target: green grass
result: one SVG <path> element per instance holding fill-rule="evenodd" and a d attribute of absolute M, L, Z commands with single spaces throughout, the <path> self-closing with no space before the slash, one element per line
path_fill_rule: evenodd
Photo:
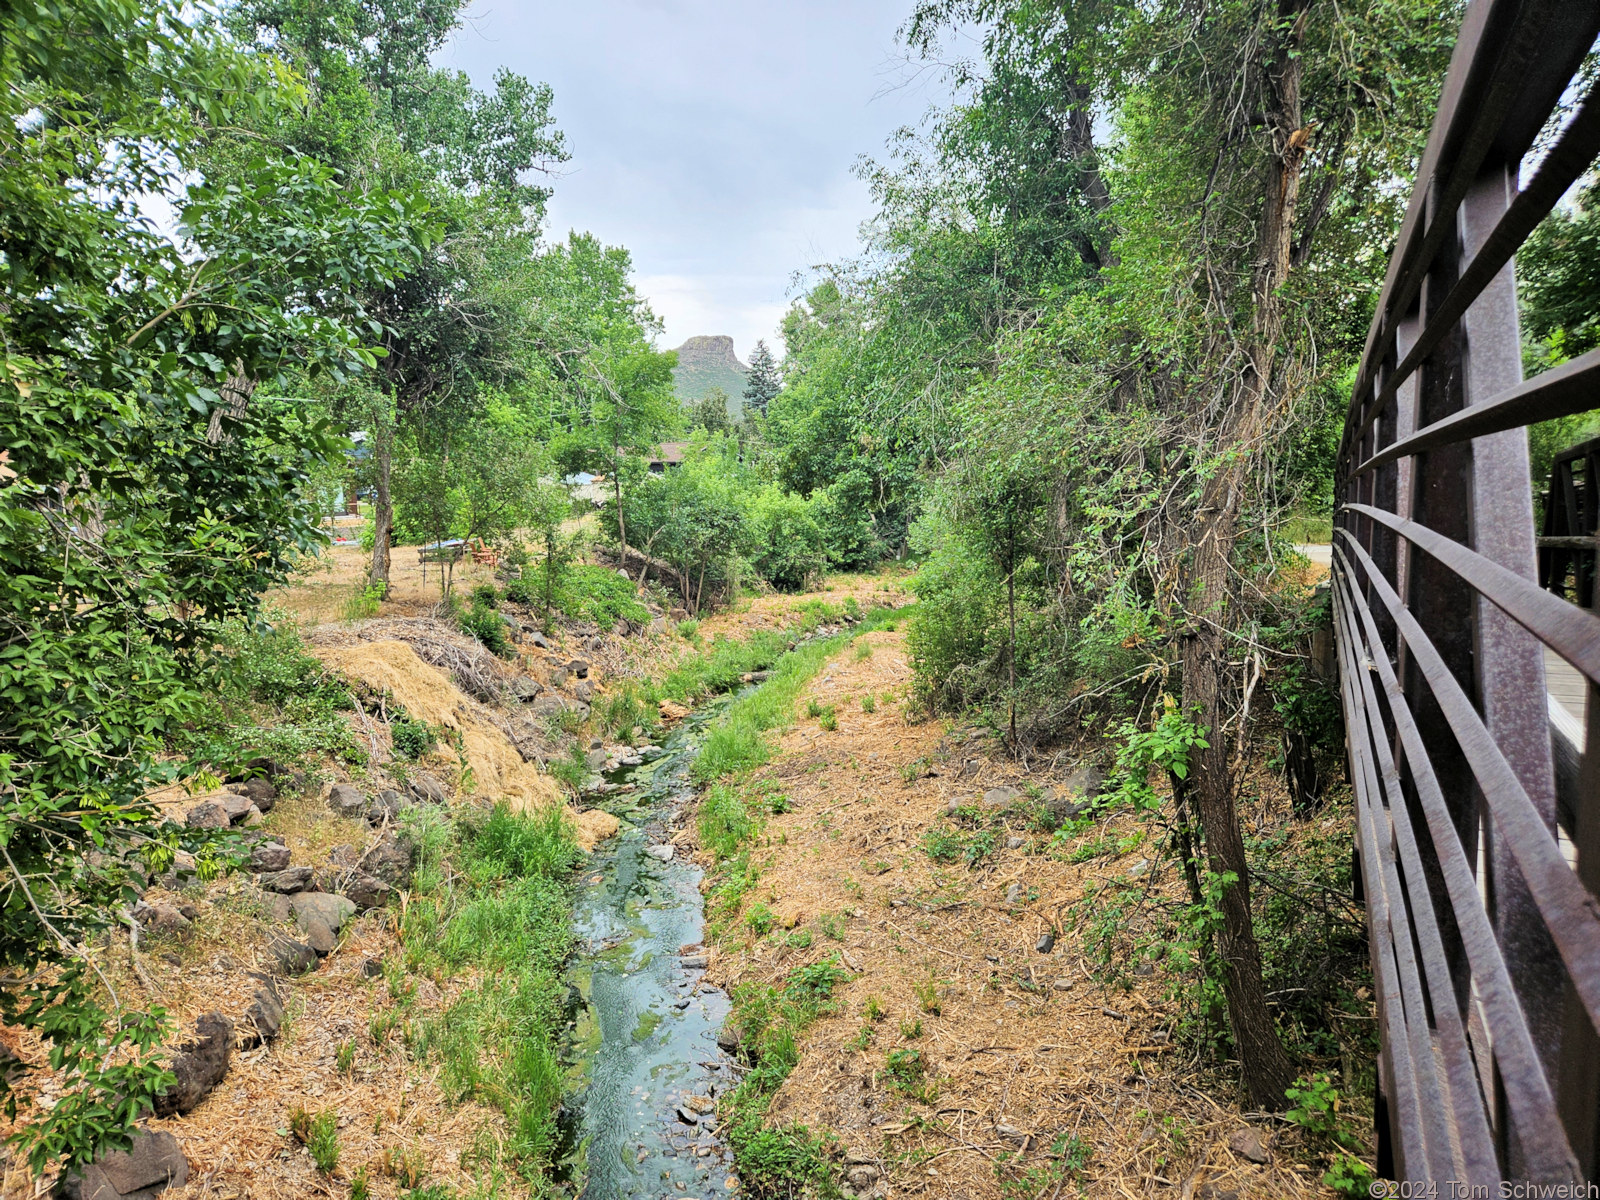
<path fill-rule="evenodd" d="M 453 824 L 429 809 L 407 829 L 420 848 L 417 875 L 400 933 L 411 972 L 469 975 L 478 979 L 443 1014 L 407 1023 L 407 1042 L 415 1056 L 438 1061 L 440 1083 L 453 1103 L 473 1099 L 501 1110 L 510 1128 L 490 1167 L 505 1163 L 531 1184 L 546 1184 L 557 1137 L 555 1119 L 563 1089 L 557 1039 L 564 1023 L 562 968 L 571 944 L 566 876 L 580 858 L 565 809 L 554 806 L 529 815 L 512 814 L 503 804 L 487 816 L 462 809 Z"/>

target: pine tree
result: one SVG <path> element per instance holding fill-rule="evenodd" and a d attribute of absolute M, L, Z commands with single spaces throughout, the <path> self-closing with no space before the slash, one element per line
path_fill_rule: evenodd
<path fill-rule="evenodd" d="M 782 386 L 776 360 L 763 340 L 758 340 L 751 355 L 744 398 L 748 406 L 765 415 L 769 401 L 778 394 Z"/>

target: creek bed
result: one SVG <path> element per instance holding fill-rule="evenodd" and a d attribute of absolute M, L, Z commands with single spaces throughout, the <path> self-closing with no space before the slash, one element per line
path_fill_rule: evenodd
<path fill-rule="evenodd" d="M 578 949 L 568 973 L 575 1009 L 567 1056 L 567 1178 L 588 1198 L 731 1196 L 737 1189 L 731 1153 L 717 1135 L 715 1111 L 696 1112 L 736 1084 L 736 1064 L 715 1042 L 731 1005 L 725 992 L 704 982 L 704 967 L 686 966 L 681 948 L 699 946 L 703 937 L 702 870 L 675 854 L 665 863 L 646 851 L 665 845 L 695 792 L 688 774 L 710 725 L 734 698 L 728 696 L 695 712 L 667 739 L 655 761 L 611 773 L 609 782 L 637 786 L 632 793 L 612 792 L 601 802 L 624 822 L 618 833 L 595 849 L 580 879 L 572 919 Z"/>

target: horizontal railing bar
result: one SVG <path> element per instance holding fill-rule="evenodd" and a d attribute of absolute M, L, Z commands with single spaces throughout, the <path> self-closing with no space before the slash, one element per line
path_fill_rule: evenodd
<path fill-rule="evenodd" d="M 1590 679 L 1600 683 L 1600 616 L 1574 605 L 1457 542 L 1421 524 L 1368 505 L 1352 504 L 1341 506 L 1387 527 L 1456 573 L 1483 596 Z"/>
<path fill-rule="evenodd" d="M 1530 379 L 1484 402 L 1458 411 L 1381 450 L 1352 470 L 1349 478 L 1355 478 L 1398 459 L 1442 446 L 1600 407 L 1600 348 Z"/>
<path fill-rule="evenodd" d="M 1387 814 L 1404 874 L 1404 886 L 1396 875 L 1392 895 L 1410 897 L 1410 905 L 1404 905 L 1421 954 L 1435 1025 L 1439 1032 L 1464 1178 L 1477 1182 L 1498 1183 L 1499 1171 L 1490 1148 L 1493 1144 L 1474 1066 L 1472 1062 L 1437 921 L 1423 873 L 1420 854 L 1400 789 L 1398 774 L 1385 737 L 1377 726 L 1382 720 L 1369 675 L 1355 666 L 1351 675 L 1359 681 L 1360 719 L 1351 733 L 1353 753 L 1362 761 L 1362 772 L 1379 777 L 1387 802 Z M 1335 607 L 1352 654 L 1360 647 L 1363 659 L 1371 656 L 1371 647 L 1363 644 L 1351 628 L 1345 603 Z M 1393 864 L 1387 855 L 1383 863 L 1392 875 Z M 1555 1116 L 1553 1101 L 1546 1116 Z"/>
<path fill-rule="evenodd" d="M 1384 379 L 1383 386 L 1354 435 L 1358 441 L 1394 396 L 1398 388 L 1449 334 L 1473 302 L 1515 254 L 1527 237 L 1600 153 L 1600 81 L 1596 82 L 1527 187 L 1516 196 L 1403 359 Z"/>
<path fill-rule="evenodd" d="M 1569 976 L 1591 1022 L 1600 1028 L 1600 907 L 1567 865 L 1553 836 L 1468 698 L 1435 647 L 1367 553 L 1345 529 L 1339 529 L 1404 638 L 1413 661 L 1419 667 L 1474 774 L 1504 844 L 1510 850 L 1568 970 Z"/>
<path fill-rule="evenodd" d="M 1542 1163 L 1549 1177 L 1567 1178 L 1577 1167 L 1558 1117 L 1553 1090 L 1545 1075 L 1499 945 L 1482 904 L 1475 877 L 1449 813 L 1436 774 L 1379 634 L 1371 610 L 1350 583 L 1348 564 L 1340 550 L 1336 610 L 1352 609 L 1360 619 L 1364 637 L 1350 631 L 1351 642 L 1360 644 L 1379 679 L 1406 758 L 1481 1003 L 1519 1130 L 1528 1130 L 1522 1141 L 1531 1162 Z M 1394 765 L 1387 743 L 1373 739 L 1386 771 Z M 1341 613 L 1348 628 L 1351 616 Z"/>
<path fill-rule="evenodd" d="M 1380 1025 L 1393 1072 L 1393 1101 L 1390 1112 L 1404 1160 L 1400 1165 L 1409 1176 L 1419 1165 L 1411 1158 L 1412 1148 L 1419 1148 L 1424 1159 L 1423 1172 L 1435 1177 L 1440 1174 L 1427 1162 L 1432 1139 L 1428 1136 L 1417 1073 L 1419 1066 L 1410 1050 L 1412 1044 L 1405 996 L 1401 986 L 1396 950 L 1396 931 L 1391 917 L 1386 881 L 1378 863 L 1384 850 L 1378 840 L 1369 780 L 1365 771 L 1353 772 L 1359 840 L 1365 847 L 1360 859 L 1364 878 L 1369 936 L 1372 942 L 1371 958 L 1377 991 Z M 1347 712 L 1352 710 L 1350 670 L 1341 670 L 1341 684 Z M 1402 929 L 1399 937 L 1408 939 L 1410 934 Z"/>
<path fill-rule="evenodd" d="M 1486 3 L 1467 58 L 1458 73 L 1454 60 L 1446 88 L 1417 179 L 1412 207 L 1408 211 L 1378 305 L 1379 324 L 1369 339 L 1348 413 L 1350 418 L 1375 381 L 1376 371 L 1400 321 L 1410 309 L 1435 258 L 1456 235 L 1456 213 L 1476 179 L 1526 79 L 1525 62 L 1537 55 L 1544 24 L 1537 14 L 1549 11 L 1553 4 L 1531 4 L 1534 14 L 1514 21 L 1512 42 L 1486 48 L 1481 37 L 1494 3 Z M 1467 87 L 1472 75 L 1487 72 L 1480 89 Z M 1481 54 L 1493 55 L 1493 63 L 1479 63 Z M 1465 28 L 1479 14 L 1470 12 Z M 1431 203 L 1425 198 L 1430 190 L 1436 192 Z M 1453 150 L 1448 162 L 1444 160 L 1445 150 Z"/>

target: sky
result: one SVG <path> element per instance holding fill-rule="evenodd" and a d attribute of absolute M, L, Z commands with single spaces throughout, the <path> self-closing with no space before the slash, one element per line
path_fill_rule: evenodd
<path fill-rule="evenodd" d="M 479 87 L 488 88 L 499 66 L 553 86 L 555 121 L 566 137 L 572 160 L 562 166 L 549 209 L 551 236 L 576 228 L 631 251 L 639 290 L 666 325 L 659 345 L 670 349 L 693 335 L 729 334 L 744 362 L 758 337 L 782 354 L 777 326 L 793 295 L 795 272 L 855 253 L 858 227 L 873 213 L 869 193 L 850 171 L 859 154 L 880 156 L 889 135 L 902 125 L 917 124 L 934 98 L 935 80 L 908 72 L 894 37 L 913 0 L 583 0 L 471 0 L 462 29 L 434 61 L 466 71 Z"/>

